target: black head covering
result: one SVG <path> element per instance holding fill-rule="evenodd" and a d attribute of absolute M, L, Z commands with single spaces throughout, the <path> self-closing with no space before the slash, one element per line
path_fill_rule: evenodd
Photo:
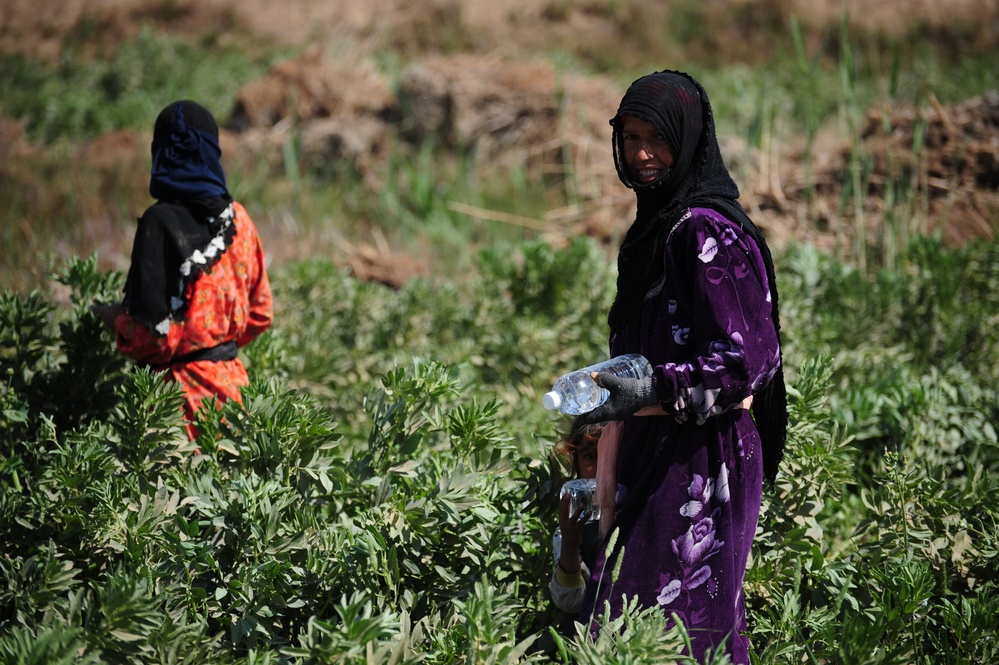
<path fill-rule="evenodd" d="M 780 334 L 777 285 L 771 253 L 765 239 L 738 202 L 739 190 L 724 164 L 718 145 L 710 103 L 703 87 L 689 75 L 674 71 L 662 71 L 638 78 L 627 90 L 613 119 L 613 151 L 618 174 L 623 183 L 637 192 L 637 216 L 626 235 L 619 252 L 617 294 L 607 319 L 613 332 L 621 331 L 636 316 L 657 269 L 668 237 L 690 207 L 713 208 L 741 227 L 759 248 L 765 265 L 772 303 L 772 320 L 779 340 Z M 622 119 L 626 114 L 653 123 L 667 141 L 674 159 L 672 167 L 656 181 L 641 186 L 633 181 L 623 155 Z M 766 388 L 754 396 L 753 414 L 764 445 L 764 476 L 773 483 L 783 453 L 787 426 L 786 392 L 782 365 Z"/>
<path fill-rule="evenodd" d="M 132 251 L 131 264 L 125 286 L 124 304 L 130 315 L 138 321 L 162 334 L 168 330 L 170 320 L 183 317 L 187 307 L 184 295 L 189 284 L 214 265 L 230 245 L 235 235 L 234 213 L 221 164 L 217 122 L 209 111 L 193 101 L 183 100 L 168 105 L 157 117 L 151 149 L 152 161 L 149 193 L 158 200 L 140 218 Z"/>
<path fill-rule="evenodd" d="M 220 163 L 221 153 L 217 123 L 209 111 L 195 102 L 185 100 L 171 104 L 161 111 L 155 123 L 152 145 L 152 170 L 149 190 L 152 197 L 159 200 L 206 201 L 228 197 L 224 171 Z"/>

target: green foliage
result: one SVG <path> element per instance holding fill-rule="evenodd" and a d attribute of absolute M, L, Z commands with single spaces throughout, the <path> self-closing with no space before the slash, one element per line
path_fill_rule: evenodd
<path fill-rule="evenodd" d="M 72 629 L 59 626 L 54 626 L 37 632 L 18 627 L 0 638 L 0 658 L 6 663 L 21 665 L 88 665 L 101 663 L 99 656 L 92 654 L 82 654 L 85 645 L 80 629 Z"/>
<path fill-rule="evenodd" d="M 292 265 L 275 277 L 275 294 L 289 347 L 295 349 L 293 373 L 296 386 L 310 392 L 333 412 L 344 431 L 352 432 L 362 410 L 362 401 L 376 377 L 413 358 L 445 363 L 457 376 L 500 400 L 499 416 L 510 423 L 509 435 L 527 441 L 534 433 L 551 431 L 549 414 L 535 408 L 537 396 L 569 367 L 583 366 L 606 354 L 605 319 L 613 277 L 607 258 L 592 241 L 581 238 L 559 251 L 538 240 L 486 250 L 480 255 L 479 270 L 466 284 L 439 283 L 426 279 L 411 279 L 397 291 L 376 283 L 359 283 L 329 261 L 316 260 Z"/>
<path fill-rule="evenodd" d="M 0 656 L 5 662 L 252 663 L 600 663 L 683 662 L 687 634 L 659 612 L 631 604 L 592 635 L 583 623 L 571 637 L 554 634 L 548 592 L 558 470 L 546 457 L 559 422 L 537 405 L 538 397 L 561 372 L 603 355 L 603 318 L 613 286 L 610 260 L 590 241 L 578 240 L 559 250 L 535 241 L 483 253 L 477 277 L 456 283 L 413 280 L 397 290 L 356 280 L 326 261 L 299 263 L 272 272 L 279 312 L 275 329 L 246 350 L 253 383 L 244 390 L 244 404 L 207 405 L 199 415 L 197 441 L 186 439 L 179 390 L 148 370 L 124 365 L 88 305 L 114 297 L 122 275 L 97 273 L 92 260 L 70 262 L 57 278 L 70 304 L 58 308 L 47 293 L 0 296 L 0 347 L 5 379 L 0 397 L 0 541 Z M 994 663 L 999 611 L 999 443 L 993 423 L 999 407 L 995 392 L 998 253 L 993 243 L 952 249 L 921 239 L 901 252 L 902 266 L 868 277 L 804 246 L 778 257 L 791 421 L 787 453 L 775 487 L 767 492 L 745 586 L 754 663 Z"/>
<path fill-rule="evenodd" d="M 600 627 L 595 636 L 591 636 L 587 626 L 578 622 L 574 624 L 576 632 L 573 638 L 568 640 L 555 636 L 561 662 L 585 665 L 624 665 L 628 663 L 660 663 L 671 662 L 679 664 L 699 662 L 688 656 L 682 655 L 685 649 L 689 650 L 690 640 L 685 628 L 675 615 L 668 617 L 657 607 L 642 608 L 633 598 L 624 604 L 620 615 L 613 617 L 608 609 L 599 616 Z M 731 659 L 724 653 L 708 653 L 703 661 L 704 665 L 729 665 Z"/>
<path fill-rule="evenodd" d="M 414 652 L 414 643 L 420 641 L 412 637 L 413 624 L 406 615 L 396 616 L 391 613 L 375 613 L 371 602 L 362 596 L 356 596 L 349 599 L 344 598 L 335 607 L 337 616 L 335 621 L 310 620 L 306 633 L 299 638 L 300 646 L 285 649 L 286 656 L 297 658 L 303 664 L 334 662 L 348 664 L 376 665 L 382 663 L 394 663 L 405 665 L 425 662 L 423 656 Z"/>
<path fill-rule="evenodd" d="M 989 324 L 999 310 L 994 293 L 986 293 L 981 285 L 991 283 L 997 265 L 993 243 L 948 250 L 924 238 L 911 245 L 902 268 L 867 278 L 809 250 L 799 249 L 784 258 L 781 274 L 788 358 L 808 349 L 815 358 L 799 365 L 789 393 L 792 423 L 788 453 L 774 495 L 769 496 L 746 587 L 757 621 L 753 632 L 760 662 L 984 663 L 993 657 L 996 631 L 995 516 L 996 435 L 993 423 L 999 405 L 994 389 L 996 337 Z M 973 624 L 982 641 L 970 644 L 961 625 Z M 973 342 L 953 344 L 954 335 Z"/>
<path fill-rule="evenodd" d="M 23 298 L 8 291 L 0 297 L 0 366 L 8 388 L 18 395 L 27 408 L 20 417 L 26 423 L 44 414 L 60 426 L 100 419 L 114 404 L 114 393 L 123 363 L 109 343 L 99 340 L 102 326 L 100 319 L 89 311 L 90 302 L 110 297 L 122 287 L 121 275 L 102 274 L 97 271 L 96 256 L 85 260 L 71 259 L 64 271 L 55 276 L 56 281 L 68 287 L 72 316 L 62 318 L 57 325 L 53 320 L 55 308 L 36 291 Z"/>

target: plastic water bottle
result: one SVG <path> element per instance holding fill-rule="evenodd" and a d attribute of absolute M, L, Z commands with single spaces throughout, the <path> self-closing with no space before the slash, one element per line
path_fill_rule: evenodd
<path fill-rule="evenodd" d="M 595 501 L 594 494 L 596 490 L 596 479 L 592 478 L 572 479 L 564 483 L 560 491 L 560 497 L 567 494 L 571 495 L 570 504 L 570 515 L 579 515 L 582 511 L 586 511 L 588 516 L 586 521 L 595 521 L 600 519 L 601 513 L 601 508 Z"/>
<path fill-rule="evenodd" d="M 605 402 L 610 394 L 608 390 L 599 386 L 591 376 L 591 372 L 607 372 L 619 377 L 630 378 L 644 378 L 652 375 L 652 367 L 648 360 L 640 354 L 625 354 L 591 366 L 576 370 L 560 377 L 553 386 L 552 390 L 543 396 L 542 401 L 545 408 L 549 410 L 558 409 L 566 414 L 577 415 L 591 411 Z"/>

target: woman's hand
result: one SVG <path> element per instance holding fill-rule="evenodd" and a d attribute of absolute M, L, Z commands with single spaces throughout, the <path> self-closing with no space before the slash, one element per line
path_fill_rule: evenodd
<path fill-rule="evenodd" d="M 584 421 L 591 424 L 606 421 L 617 421 L 626 419 L 644 408 L 658 405 L 658 400 L 650 377 L 645 377 L 640 379 L 620 377 L 608 372 L 594 372 L 592 376 L 596 381 L 598 385 L 608 390 L 610 395 L 606 402 L 595 409 L 579 417 Z"/>

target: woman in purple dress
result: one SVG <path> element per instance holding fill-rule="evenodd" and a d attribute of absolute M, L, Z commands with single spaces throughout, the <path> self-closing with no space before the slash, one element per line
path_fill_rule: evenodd
<path fill-rule="evenodd" d="M 582 616 L 601 615 L 606 601 L 618 613 L 624 596 L 637 598 L 642 606 L 660 606 L 668 618 L 675 612 L 689 633 L 695 658 L 723 647 L 735 663 L 749 663 L 742 583 L 759 515 L 764 476 L 772 482 L 783 450 L 787 423 L 775 280 L 771 256 L 763 237 L 737 201 L 740 192 L 721 159 L 708 98 L 701 85 L 684 73 L 665 71 L 644 76 L 630 85 L 612 122 L 615 163 L 621 180 L 637 194 L 637 215 L 619 250 L 617 295 L 609 315 L 611 356 L 640 352 L 652 362 L 654 373 L 644 381 L 599 374 L 597 380 L 612 392 L 609 401 L 588 415 L 587 421 L 619 421 L 604 431 L 619 437 L 606 446 L 616 450 L 616 481 L 627 488 L 627 498 L 617 511 L 609 528 L 619 531 L 614 550 L 597 560 Z M 605 442 L 602 438 L 598 464 L 605 464 Z"/>

